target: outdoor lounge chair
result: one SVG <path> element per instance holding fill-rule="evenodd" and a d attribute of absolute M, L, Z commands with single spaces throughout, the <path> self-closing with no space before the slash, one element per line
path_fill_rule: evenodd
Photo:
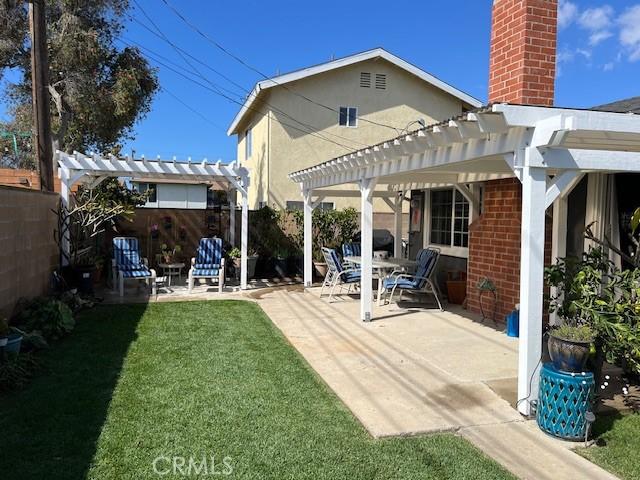
<path fill-rule="evenodd" d="M 156 271 L 148 268 L 148 263 L 147 259 L 140 256 L 138 239 L 134 237 L 114 237 L 113 242 L 112 275 L 113 287 L 115 291 L 118 286 L 120 297 L 124 296 L 124 279 L 145 280 L 151 285 L 152 294 L 155 295 L 156 289 Z"/>
<path fill-rule="evenodd" d="M 342 289 L 346 285 L 348 285 L 348 293 L 352 286 L 360 284 L 360 270 L 355 268 L 344 268 L 335 249 L 323 247 L 322 250 L 327 266 L 327 274 L 324 279 L 320 294 L 321 297 L 325 287 L 331 287 L 329 298 L 331 301 L 335 289 L 339 284 Z"/>
<path fill-rule="evenodd" d="M 188 291 L 191 292 L 196 278 L 212 279 L 217 279 L 219 292 L 222 292 L 224 284 L 225 272 L 224 258 L 222 254 L 222 238 L 201 238 L 199 244 L 195 257 L 191 258 L 191 267 L 188 274 Z"/>
<path fill-rule="evenodd" d="M 431 279 L 433 273 L 440 255 L 440 250 L 433 248 L 421 249 L 416 258 L 416 269 L 415 274 L 411 274 L 403 273 L 398 271 L 393 273 L 383 280 L 383 287 L 385 292 L 390 292 L 389 299 L 391 303 L 396 290 L 400 290 L 400 299 L 404 290 L 418 292 L 430 293 L 433 294 L 441 311 L 444 311 L 439 296 L 439 292 L 437 286 Z"/>

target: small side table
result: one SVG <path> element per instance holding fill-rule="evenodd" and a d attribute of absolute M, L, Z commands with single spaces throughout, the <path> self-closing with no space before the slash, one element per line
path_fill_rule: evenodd
<path fill-rule="evenodd" d="M 536 416 L 539 427 L 545 432 L 553 436 L 567 440 L 580 441 L 585 439 L 587 427 L 586 414 L 592 407 L 594 391 L 594 375 L 590 372 L 570 373 L 558 370 L 550 363 L 545 363 L 542 368 L 540 375 L 539 394 L 537 412 Z"/>
<path fill-rule="evenodd" d="M 181 272 L 185 265 L 184 263 L 177 262 L 175 263 L 159 263 L 158 265 L 163 271 L 163 276 L 167 277 L 167 286 L 171 288 L 171 280 L 172 276 L 178 276 L 181 281 Z"/>

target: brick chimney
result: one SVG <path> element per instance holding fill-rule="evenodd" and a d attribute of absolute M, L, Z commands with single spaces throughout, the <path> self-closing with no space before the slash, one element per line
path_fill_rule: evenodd
<path fill-rule="evenodd" d="M 557 14 L 558 0 L 493 0 L 490 57 L 489 88 L 488 102 L 506 102 L 520 104 L 551 106 L 554 101 L 554 86 L 556 62 Z"/>

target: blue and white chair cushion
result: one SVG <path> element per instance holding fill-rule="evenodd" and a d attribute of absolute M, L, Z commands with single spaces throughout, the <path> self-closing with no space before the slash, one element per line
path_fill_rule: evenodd
<path fill-rule="evenodd" d="M 220 293 L 224 284 L 224 261 L 222 245 L 222 239 L 218 238 L 201 238 L 196 252 L 196 256 L 192 258 L 191 263 L 192 265 L 189 271 L 188 282 L 188 288 L 190 293 L 193 288 L 195 278 L 202 278 L 217 279 Z"/>
<path fill-rule="evenodd" d="M 359 269 L 351 268 L 350 267 L 345 269 L 335 249 L 331 249 L 324 247 L 322 249 L 323 255 L 327 264 L 327 274 L 324 280 L 320 294 L 321 297 L 326 286 L 331 288 L 329 299 L 332 299 L 335 288 L 340 285 L 342 289 L 345 285 L 349 285 L 348 291 L 350 291 L 351 286 L 359 284 L 361 279 L 361 273 Z"/>
<path fill-rule="evenodd" d="M 113 287 L 119 286 L 120 296 L 124 296 L 124 279 L 146 279 L 151 282 L 152 290 L 155 294 L 155 282 L 156 274 L 154 270 L 148 268 L 147 261 L 140 256 L 138 239 L 134 237 L 115 237 L 113 240 L 113 257 L 112 261 L 113 281 Z"/>
<path fill-rule="evenodd" d="M 421 249 L 416 258 L 416 270 L 414 274 L 399 273 L 394 272 L 389 276 L 383 280 L 383 287 L 386 292 L 390 292 L 389 301 L 390 303 L 396 290 L 400 290 L 400 297 L 404 290 L 413 291 L 424 291 L 433 294 L 441 311 L 443 310 L 436 284 L 430 279 L 435 269 L 440 253 L 438 249 L 433 248 Z"/>

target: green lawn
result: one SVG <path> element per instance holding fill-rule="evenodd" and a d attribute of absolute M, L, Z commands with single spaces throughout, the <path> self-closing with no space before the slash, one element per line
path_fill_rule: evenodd
<path fill-rule="evenodd" d="M 594 431 L 599 446 L 578 450 L 581 454 L 590 460 L 624 479 L 631 480 L 640 479 L 640 414 L 629 414 L 621 416 L 602 416 L 595 422 Z"/>
<path fill-rule="evenodd" d="M 214 301 L 97 307 L 81 316 L 75 332 L 45 354 L 46 369 L 23 391 L 0 399 L 0 479 L 102 479 L 186 478 L 180 475 L 157 475 L 153 469 L 154 459 L 161 457 L 156 466 L 161 474 L 171 467 L 169 457 L 176 457 L 179 468 L 183 458 L 193 457 L 200 468 L 203 455 L 214 460 L 216 471 L 229 470 L 221 464 L 225 456 L 233 471 L 230 476 L 217 475 L 212 478 L 299 479 L 500 479 L 513 477 L 462 438 L 448 434 L 374 441 L 275 329 L 257 305 L 238 301 Z"/>

